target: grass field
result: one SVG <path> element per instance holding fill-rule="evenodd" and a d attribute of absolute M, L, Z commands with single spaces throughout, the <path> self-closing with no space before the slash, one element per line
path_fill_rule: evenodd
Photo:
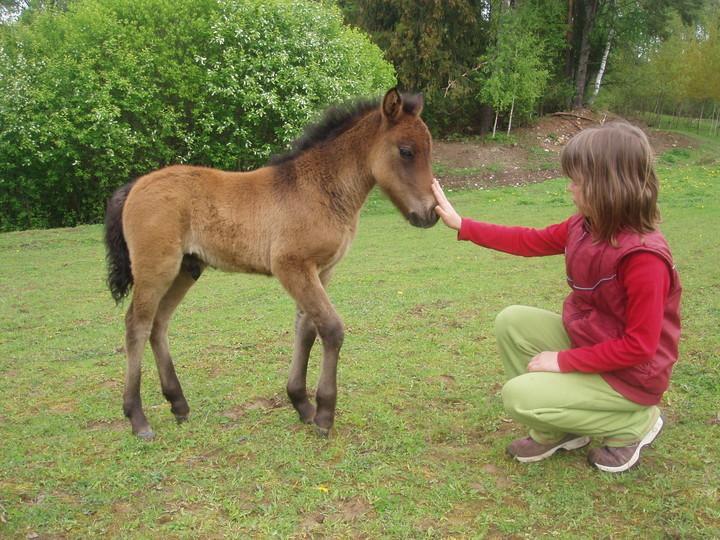
<path fill-rule="evenodd" d="M 663 404 L 668 426 L 637 469 L 611 477 L 587 466 L 584 449 L 529 466 L 510 461 L 503 452 L 507 443 L 525 432 L 503 416 L 499 393 L 503 380 L 492 334 L 493 316 L 506 305 L 520 303 L 558 310 L 566 293 L 562 257 L 520 259 L 457 242 L 446 227 L 418 231 L 407 225 L 389 203 L 373 193 L 365 209 L 354 246 L 335 274 L 329 291 L 348 328 L 340 362 L 337 426 L 329 440 L 317 439 L 311 427 L 299 424 L 283 393 L 292 345 L 293 305 L 274 279 L 207 271 L 180 308 L 171 328 L 171 350 L 192 411 L 190 422 L 177 426 L 160 392 L 151 353 L 145 356 L 143 401 L 158 438 L 148 444 L 133 437 L 120 409 L 124 368 L 122 307 L 115 307 L 104 284 L 105 270 L 100 226 L 0 234 L 0 538 L 524 538 L 720 538 L 720 253 L 720 170 L 718 141 L 705 140 L 702 148 L 661 161 L 663 229 L 672 247 L 684 285 L 682 354 Z M 500 223 L 540 226 L 566 218 L 572 210 L 563 179 L 530 186 L 448 193 L 462 214 Z M 310 384 L 317 380 L 318 346 L 311 357 Z"/>

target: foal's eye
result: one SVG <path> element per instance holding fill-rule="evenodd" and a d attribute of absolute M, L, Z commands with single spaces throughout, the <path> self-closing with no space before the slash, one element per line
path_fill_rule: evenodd
<path fill-rule="evenodd" d="M 406 159 L 411 159 L 413 156 L 413 152 L 411 148 L 407 147 L 399 147 L 399 152 L 402 157 Z"/>

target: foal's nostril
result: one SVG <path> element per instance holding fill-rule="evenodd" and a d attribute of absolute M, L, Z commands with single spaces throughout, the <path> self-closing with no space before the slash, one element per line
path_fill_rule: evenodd
<path fill-rule="evenodd" d="M 432 227 L 436 224 L 439 219 L 439 215 L 435 212 L 434 207 L 427 212 L 426 217 L 423 221 L 423 227 L 428 228 Z"/>
<path fill-rule="evenodd" d="M 413 226 L 417 227 L 428 228 L 433 226 L 438 221 L 439 217 L 434 209 L 430 209 L 421 216 L 421 215 L 416 212 L 408 212 L 408 220 Z"/>

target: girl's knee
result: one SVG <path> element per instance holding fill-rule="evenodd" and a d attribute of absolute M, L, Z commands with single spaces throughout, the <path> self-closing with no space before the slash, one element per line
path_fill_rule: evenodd
<path fill-rule="evenodd" d="M 507 334 L 510 328 L 517 324 L 518 316 L 524 306 L 513 305 L 505 308 L 500 312 L 498 314 L 495 319 L 495 336 L 500 337 Z"/>
<path fill-rule="evenodd" d="M 505 412 L 513 418 L 517 418 L 518 416 L 522 416 L 521 411 L 526 410 L 527 406 L 526 402 L 530 391 L 521 376 L 509 380 L 503 387 L 501 393 L 502 400 Z"/>
<path fill-rule="evenodd" d="M 515 418 L 528 415 L 536 410 L 554 406 L 552 402 L 553 399 L 547 396 L 543 389 L 548 386 L 548 382 L 543 374 L 533 373 L 526 373 L 508 380 L 502 388 L 501 395 L 505 410 L 511 417 Z"/>

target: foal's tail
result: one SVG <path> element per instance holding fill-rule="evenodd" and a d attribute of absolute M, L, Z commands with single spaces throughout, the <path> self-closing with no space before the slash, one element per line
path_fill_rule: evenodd
<path fill-rule="evenodd" d="M 108 268 L 108 274 L 107 283 L 113 298 L 118 304 L 129 292 L 133 283 L 129 253 L 122 227 L 122 218 L 123 208 L 129 192 L 135 182 L 131 182 L 116 190 L 108 202 L 105 217 L 105 231 L 106 257 Z"/>

